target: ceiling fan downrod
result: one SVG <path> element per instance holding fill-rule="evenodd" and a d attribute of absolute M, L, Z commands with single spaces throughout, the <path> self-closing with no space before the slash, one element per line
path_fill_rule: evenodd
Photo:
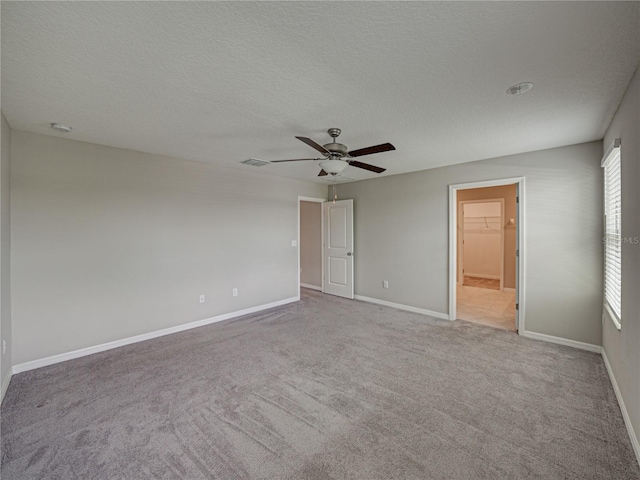
<path fill-rule="evenodd" d="M 332 138 L 332 142 L 322 146 L 329 152 L 329 158 L 338 160 L 348 155 L 348 150 L 347 146 L 337 142 L 336 139 L 341 133 L 341 129 L 337 128 L 330 128 L 327 132 Z"/>

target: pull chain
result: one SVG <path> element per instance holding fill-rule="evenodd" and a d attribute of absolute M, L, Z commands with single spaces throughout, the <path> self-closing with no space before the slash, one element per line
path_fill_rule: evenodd
<path fill-rule="evenodd" d="M 337 197 L 336 182 L 336 178 L 334 174 L 333 194 L 334 192 L 333 199 L 333 205 L 337 204 L 336 203 Z"/>

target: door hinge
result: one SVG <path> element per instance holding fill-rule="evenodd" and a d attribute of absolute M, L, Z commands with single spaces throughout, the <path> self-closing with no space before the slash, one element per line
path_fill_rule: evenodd
<path fill-rule="evenodd" d="M 516 303 L 516 310 L 519 310 L 519 303 Z"/>
<path fill-rule="evenodd" d="M 517 249 L 516 252 L 516 257 L 519 257 L 519 249 Z"/>
<path fill-rule="evenodd" d="M 519 196 L 516 196 L 516 203 L 519 203 Z"/>

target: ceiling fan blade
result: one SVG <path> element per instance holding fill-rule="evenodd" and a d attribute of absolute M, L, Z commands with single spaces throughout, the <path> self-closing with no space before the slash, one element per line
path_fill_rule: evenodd
<path fill-rule="evenodd" d="M 319 174 L 317 175 L 320 176 L 327 176 L 328 174 L 325 170 L 321 170 Z"/>
<path fill-rule="evenodd" d="M 348 155 L 352 157 L 356 157 L 378 153 L 395 150 L 395 148 L 392 144 L 388 143 L 377 145 L 364 148 L 348 152 Z"/>
<path fill-rule="evenodd" d="M 318 151 L 326 155 L 330 155 L 330 152 L 323 147 L 312 140 L 308 138 L 304 137 L 297 136 L 294 138 L 296 138 L 300 140 Z"/>
<path fill-rule="evenodd" d="M 351 161 L 348 163 L 352 166 L 360 168 L 371 171 L 377 173 L 381 173 L 385 171 L 386 171 L 386 169 L 357 161 Z"/>
<path fill-rule="evenodd" d="M 322 160 L 319 158 L 306 158 L 304 159 L 297 159 L 279 160 L 273 160 L 269 162 L 271 163 L 287 162 L 300 161 L 319 160 Z"/>

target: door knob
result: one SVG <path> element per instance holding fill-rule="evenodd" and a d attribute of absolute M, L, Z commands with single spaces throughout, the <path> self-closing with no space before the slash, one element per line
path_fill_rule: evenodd
<path fill-rule="evenodd" d="M 352 252 L 347 252 L 347 256 L 352 256 Z"/>

